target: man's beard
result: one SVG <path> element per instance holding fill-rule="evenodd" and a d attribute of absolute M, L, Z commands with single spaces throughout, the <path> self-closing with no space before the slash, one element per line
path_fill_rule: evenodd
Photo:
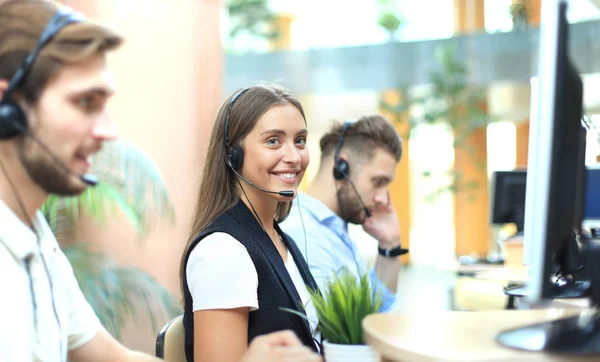
<path fill-rule="evenodd" d="M 74 177 L 66 170 L 67 165 L 62 165 L 44 150 L 30 137 L 25 136 L 17 143 L 17 151 L 21 162 L 32 180 L 44 190 L 49 193 L 65 196 L 73 196 L 82 193 L 85 189 L 85 185 L 78 180 L 74 180 Z"/>
<path fill-rule="evenodd" d="M 341 218 L 345 221 L 349 223 L 356 224 L 362 224 L 365 220 L 364 209 L 357 195 L 354 191 L 349 184 L 346 183 L 338 188 L 336 195 L 337 197 L 340 213 Z"/>

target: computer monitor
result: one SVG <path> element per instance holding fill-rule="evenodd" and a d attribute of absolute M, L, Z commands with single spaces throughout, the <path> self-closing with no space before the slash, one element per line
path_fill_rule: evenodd
<path fill-rule="evenodd" d="M 583 221 L 600 221 L 600 165 L 595 165 L 587 167 L 587 190 L 585 198 L 584 214 Z"/>
<path fill-rule="evenodd" d="M 524 228 L 527 170 L 514 170 L 512 171 L 495 171 L 492 176 L 492 200 L 491 223 L 497 225 L 501 225 L 512 223 L 516 224 L 517 234 L 523 235 Z M 587 228 L 600 229 L 600 164 L 586 167 L 586 188 L 584 202 L 583 224 L 590 226 Z"/>
<path fill-rule="evenodd" d="M 495 171 L 492 176 L 493 203 L 492 201 L 491 223 L 499 225 L 512 223 L 516 224 L 517 234 L 522 234 L 524 229 L 525 210 L 526 180 L 527 174 L 525 170 L 515 170 L 513 171 Z"/>
<path fill-rule="evenodd" d="M 532 196 L 527 200 L 526 208 L 531 208 L 532 214 L 525 226 L 525 241 L 532 248 L 531 279 L 529 297 L 530 302 L 535 302 L 552 296 L 551 292 L 550 269 L 555 252 L 562 250 L 574 231 L 581 228 L 585 190 L 585 158 L 586 132 L 581 122 L 583 103 L 583 86 L 581 78 L 569 59 L 568 50 L 568 24 L 566 18 L 567 3 L 563 1 L 549 1 L 544 3 L 543 21 L 541 25 L 540 43 L 538 119 L 531 121 L 536 122 L 536 132 L 532 135 L 534 148 L 528 163 L 527 194 Z"/>
<path fill-rule="evenodd" d="M 553 296 L 554 287 L 551 276 L 553 261 L 563 262 L 560 257 L 574 244 L 574 235 L 581 230 L 586 185 L 585 172 L 585 157 L 586 135 L 581 122 L 583 105 L 583 83 L 568 57 L 568 24 L 566 19 L 567 3 L 563 1 L 545 1 L 542 5 L 539 60 L 538 118 L 531 120 L 534 130 L 530 134 L 524 241 L 530 248 L 530 279 L 527 296 L 528 301 L 535 304 Z M 533 351 L 542 351 L 571 354 L 600 354 L 600 325 L 596 314 L 591 318 L 583 313 L 574 317 L 504 331 L 497 336 L 498 342 L 509 347 Z M 585 256 L 596 255 L 600 257 L 600 248 Z M 592 294 L 597 283 L 592 279 L 591 286 Z M 589 260 L 585 259 L 583 266 L 588 268 Z M 589 265 L 594 273 L 598 265 Z"/>
<path fill-rule="evenodd" d="M 600 240 L 600 164 L 596 164 L 588 167 L 587 186 L 587 191 L 585 201 L 583 228 L 588 232 L 590 232 L 590 236 L 595 239 Z"/>

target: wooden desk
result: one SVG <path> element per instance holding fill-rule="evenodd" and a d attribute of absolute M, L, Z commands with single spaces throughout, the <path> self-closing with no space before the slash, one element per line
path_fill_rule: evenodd
<path fill-rule="evenodd" d="M 527 282 L 529 278 L 528 277 L 527 266 L 510 266 L 508 267 L 502 267 L 498 268 L 490 269 L 476 273 L 475 276 L 476 279 L 503 281 L 509 283 L 516 283 L 523 284 Z"/>
<path fill-rule="evenodd" d="M 523 239 L 521 236 L 517 236 L 504 241 L 505 249 L 505 266 L 523 266 Z"/>
<path fill-rule="evenodd" d="M 507 283 L 526 284 L 529 279 L 526 266 L 513 266 L 511 267 L 506 267 L 487 270 L 476 274 L 475 279 L 495 281 L 502 281 Z M 585 308 L 590 306 L 590 302 L 589 298 L 574 298 L 570 299 L 555 299 L 548 305 L 552 308 Z M 510 305 L 514 305 L 514 299 L 513 297 L 509 297 L 513 299 Z"/>
<path fill-rule="evenodd" d="M 512 361 L 598 361 L 599 357 L 589 358 L 568 358 L 561 356 L 520 351 L 504 347 L 496 343 L 495 338 L 500 331 L 577 314 L 583 309 L 547 309 L 541 310 L 492 311 L 488 312 L 439 312 L 427 314 L 404 314 L 398 313 L 374 314 L 366 317 L 362 323 L 366 342 L 382 355 L 382 362 L 399 361 Z"/>

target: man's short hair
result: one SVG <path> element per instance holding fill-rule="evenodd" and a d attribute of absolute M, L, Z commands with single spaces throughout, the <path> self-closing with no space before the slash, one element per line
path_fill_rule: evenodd
<path fill-rule="evenodd" d="M 402 155 L 402 141 L 391 122 L 380 115 L 368 115 L 360 118 L 349 127 L 346 132 L 341 151 L 350 153 L 355 161 L 360 163 L 371 160 L 374 156 L 377 149 L 383 149 L 388 152 L 399 162 Z M 332 157 L 340 138 L 343 128 L 343 123 L 335 123 L 331 129 L 320 139 L 321 159 Z"/>
<path fill-rule="evenodd" d="M 106 27 L 85 20 L 67 26 L 60 31 L 52 41 L 43 48 L 22 85 L 16 89 L 16 93 L 22 96 L 30 103 L 35 103 L 50 80 L 66 64 L 82 61 L 94 55 L 115 49 L 122 43 L 123 39 L 120 35 Z M 23 63 L 27 56 L 38 42 L 42 32 L 61 6 L 48 0 L 10 0 L 6 2 L 0 2 L 0 79 L 10 80 Z"/>

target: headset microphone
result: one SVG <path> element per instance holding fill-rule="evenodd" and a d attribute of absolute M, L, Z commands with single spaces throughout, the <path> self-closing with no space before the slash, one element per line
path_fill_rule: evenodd
<path fill-rule="evenodd" d="M 260 191 L 267 193 L 276 194 L 281 196 L 293 198 L 295 193 L 293 193 L 295 192 L 290 190 L 278 191 L 272 191 L 266 190 L 254 184 L 253 183 L 246 179 L 241 175 L 232 167 L 228 164 L 233 172 L 240 178 L 249 185 L 255 188 Z"/>
<path fill-rule="evenodd" d="M 355 193 L 365 212 L 365 216 L 368 218 L 369 217 L 371 217 L 371 213 L 364 203 L 360 195 L 352 182 L 349 177 L 346 177 L 346 179 L 350 184 Z"/>
<path fill-rule="evenodd" d="M 95 186 L 98 184 L 98 180 L 97 176 L 90 174 L 84 174 L 79 177 L 81 181 L 85 183 L 89 186 Z"/>
<path fill-rule="evenodd" d="M 27 129 L 24 130 L 24 135 L 28 136 L 40 146 L 53 160 L 57 164 L 65 171 L 70 174 L 78 177 L 81 181 L 90 186 L 96 186 L 98 183 L 98 179 L 95 175 L 89 174 L 85 174 L 81 175 L 74 172 L 63 163 L 43 142 L 30 131 Z"/>

